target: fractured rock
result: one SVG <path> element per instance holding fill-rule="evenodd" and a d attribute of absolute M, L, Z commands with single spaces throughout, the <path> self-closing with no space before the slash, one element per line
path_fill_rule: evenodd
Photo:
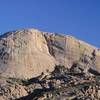
<path fill-rule="evenodd" d="M 96 50 L 96 55 L 97 59 L 96 60 L 96 64 L 95 68 L 99 71 L 100 71 L 98 58 L 100 57 L 100 50 L 99 50 L 95 47 L 88 44 L 71 36 L 67 35 L 61 35 L 56 33 L 52 33 L 42 32 L 38 30 L 34 29 L 21 29 L 23 30 L 19 30 L 5 33 L 4 35 L 0 36 L 0 75 L 6 77 L 14 77 L 24 79 L 31 78 L 40 75 L 43 71 L 45 74 L 46 70 L 49 70 L 50 72 L 54 70 L 54 66 L 57 65 L 63 65 L 68 68 L 72 68 L 71 67 L 75 61 L 79 61 L 82 55 L 85 55 L 83 61 L 83 63 L 90 63 L 91 65 L 91 56 L 94 50 Z"/>

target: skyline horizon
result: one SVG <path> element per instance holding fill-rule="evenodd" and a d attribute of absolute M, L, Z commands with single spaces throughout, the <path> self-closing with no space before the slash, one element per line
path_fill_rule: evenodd
<path fill-rule="evenodd" d="M 44 31 L 40 29 L 32 27 L 28 28 L 29 27 L 26 28 L 21 28 L 13 30 L 7 31 L 1 34 L 0 35 L 1 36 L 8 33 L 9 32 L 11 32 L 19 30 L 23 30 L 26 29 L 24 30 L 31 29 L 35 29 L 42 32 L 53 33 L 55 34 L 56 33 L 61 35 L 70 36 L 74 37 L 75 39 L 80 40 L 92 46 L 97 48 L 98 49 L 100 48 L 92 44 L 87 41 L 81 39 L 73 35 L 70 35 L 70 33 L 66 33 L 62 32 L 63 33 L 57 32 Z"/>
<path fill-rule="evenodd" d="M 43 31 L 50 32 L 64 33 L 67 34 L 67 33 L 77 38 L 95 46 L 99 48 L 100 48 L 100 7 L 100 1 L 98 0 L 41 0 L 43 1 L 39 0 L 8 0 L 10 1 L 5 0 L 1 0 L 0 5 L 0 34 L 2 34 L 6 32 L 20 29 L 27 28 L 35 28 Z"/>

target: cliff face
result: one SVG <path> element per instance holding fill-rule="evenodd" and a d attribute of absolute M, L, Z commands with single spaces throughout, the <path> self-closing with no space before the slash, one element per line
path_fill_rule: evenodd
<path fill-rule="evenodd" d="M 27 29 L 25 30 L 21 30 L 5 33 L 4 35 L 0 36 L 0 76 L 8 77 L 27 78 L 31 78 L 40 74 L 43 72 L 46 72 L 47 70 L 52 71 L 54 70 L 54 66 L 57 65 L 63 65 L 68 68 L 69 68 L 76 62 L 80 62 L 80 59 L 86 60 L 88 64 L 81 62 L 81 66 L 82 64 L 87 70 L 92 64 L 93 69 L 97 70 L 99 72 L 100 70 L 99 65 L 100 65 L 99 61 L 100 57 L 100 53 L 99 49 L 86 43 L 82 41 L 78 40 L 71 36 L 57 34 L 55 33 L 48 33 L 39 31 L 35 29 Z"/>
<path fill-rule="evenodd" d="M 71 36 L 54 33 L 41 32 L 41 31 L 34 29 L 24 29 L 26 30 L 21 30 L 9 32 L 4 34 L 5 35 L 0 36 L 0 100 L 42 100 L 46 99 L 55 100 L 60 100 L 67 99 L 74 100 L 72 99 L 79 100 L 84 99 L 99 100 L 100 98 L 100 49 L 86 43 Z"/>

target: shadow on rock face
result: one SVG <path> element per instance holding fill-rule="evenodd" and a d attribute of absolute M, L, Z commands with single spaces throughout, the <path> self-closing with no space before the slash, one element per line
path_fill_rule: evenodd
<path fill-rule="evenodd" d="M 96 75 L 98 75 L 96 76 L 100 75 L 100 73 L 97 71 L 91 68 L 88 70 L 91 74 Z"/>

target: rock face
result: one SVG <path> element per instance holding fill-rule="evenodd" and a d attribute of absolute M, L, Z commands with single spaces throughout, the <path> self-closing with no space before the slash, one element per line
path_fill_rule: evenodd
<path fill-rule="evenodd" d="M 3 34 L 5 35 L 0 36 L 0 100 L 45 100 L 43 99 L 50 100 L 63 100 L 67 99 L 74 100 L 88 100 L 86 99 L 93 100 L 99 100 L 100 98 L 100 49 L 97 48 L 84 42 L 73 37 L 68 35 L 61 35 L 56 33 L 52 33 L 42 32 L 38 30 L 34 29 L 24 29 L 22 30 L 14 31 Z"/>
<path fill-rule="evenodd" d="M 79 62 L 81 58 L 81 64 L 79 65 L 84 65 L 84 69 L 86 69 L 86 71 L 91 67 L 97 71 L 100 72 L 100 66 L 99 68 L 100 62 L 99 63 L 100 55 L 100 50 L 97 48 L 86 43 L 82 41 L 78 40 L 71 36 L 57 34 L 55 33 L 50 33 L 42 32 L 38 30 L 34 29 L 24 29 L 22 30 L 14 31 L 3 34 L 5 35 L 0 36 L 0 76 L 7 77 L 14 77 L 23 79 L 24 78 L 31 78 L 35 76 L 39 75 L 43 72 L 46 72 L 47 70 L 52 71 L 54 70 L 54 66 L 57 65 L 63 65 L 67 68 L 70 68 L 75 62 Z M 85 66 L 84 64 L 85 61 Z"/>

